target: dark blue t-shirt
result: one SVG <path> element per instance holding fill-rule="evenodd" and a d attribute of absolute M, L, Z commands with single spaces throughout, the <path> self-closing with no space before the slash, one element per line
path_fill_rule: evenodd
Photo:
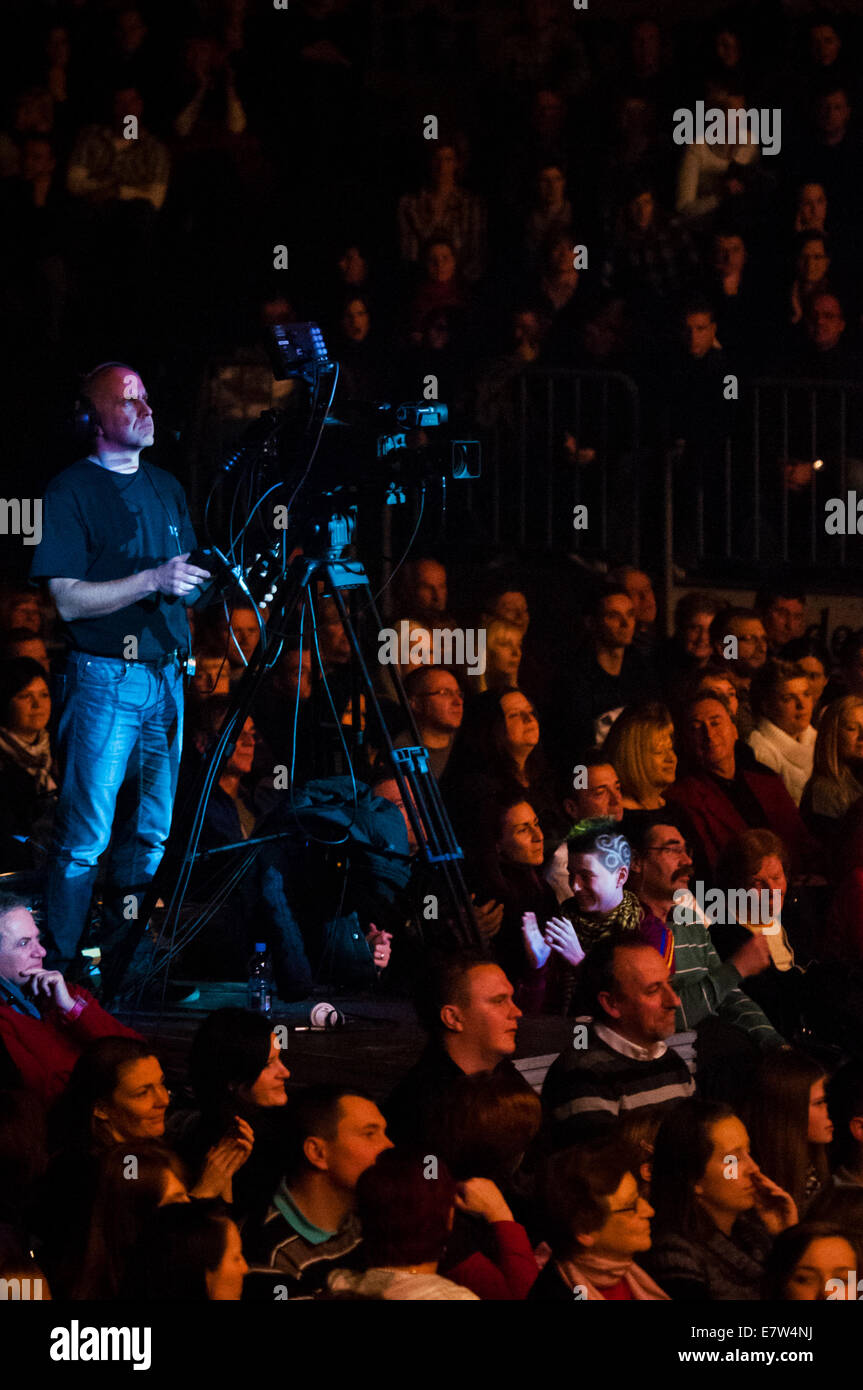
<path fill-rule="evenodd" d="M 48 486 L 44 495 L 42 537 L 33 557 L 30 579 L 72 578 L 95 583 L 124 578 L 159 565 L 177 555 L 194 550 L 197 544 L 181 485 L 172 475 L 148 463 L 141 463 L 134 474 L 118 474 L 84 458 L 60 473 Z M 163 594 L 155 593 L 110 615 L 69 621 L 63 625 L 73 649 L 103 656 L 130 656 L 129 637 L 137 638 L 137 659 L 155 659 L 175 648 L 189 651 L 189 627 L 185 604 L 179 598 L 170 603 Z"/>

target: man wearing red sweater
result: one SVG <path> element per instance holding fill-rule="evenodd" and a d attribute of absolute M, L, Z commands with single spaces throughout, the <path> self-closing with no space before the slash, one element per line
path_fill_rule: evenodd
<path fill-rule="evenodd" d="M 46 971 L 41 966 L 47 951 L 40 943 L 38 928 L 26 899 L 10 893 L 0 893 L 0 1039 L 23 1085 L 50 1105 L 64 1089 L 78 1056 L 91 1040 L 105 1036 L 140 1036 L 106 1013 L 86 990 L 76 985 L 68 985 L 60 971 Z"/>
<path fill-rule="evenodd" d="M 713 873 L 726 845 L 748 828 L 770 828 L 790 849 L 795 874 L 821 872 L 821 848 L 808 831 L 798 810 L 779 777 L 768 771 L 750 771 L 739 763 L 736 752 L 738 733 L 726 701 L 719 693 L 703 693 L 692 698 L 684 706 L 680 730 L 688 768 L 665 793 L 666 800 L 682 810 L 687 817 L 698 852 L 697 865 L 700 874 Z"/>

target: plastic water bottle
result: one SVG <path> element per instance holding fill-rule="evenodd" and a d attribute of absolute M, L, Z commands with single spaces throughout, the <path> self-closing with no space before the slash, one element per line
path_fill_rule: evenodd
<path fill-rule="evenodd" d="M 271 1013 L 273 985 L 269 954 L 265 943 L 256 943 L 254 955 L 250 959 L 248 969 L 248 1009 L 268 1017 Z"/>

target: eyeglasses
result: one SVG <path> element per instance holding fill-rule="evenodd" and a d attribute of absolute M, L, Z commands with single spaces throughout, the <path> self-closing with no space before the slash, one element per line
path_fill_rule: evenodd
<path fill-rule="evenodd" d="M 465 697 L 463 693 L 459 690 L 439 689 L 435 690 L 421 692 L 421 698 L 429 698 L 446 697 L 463 702 Z"/>
<path fill-rule="evenodd" d="M 691 857 L 691 846 L 685 842 L 668 842 L 662 845 L 652 847 L 649 853 L 655 853 L 671 855 L 677 858 Z"/>

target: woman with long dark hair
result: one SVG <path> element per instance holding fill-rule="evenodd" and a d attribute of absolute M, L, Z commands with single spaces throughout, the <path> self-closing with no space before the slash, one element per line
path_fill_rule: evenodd
<path fill-rule="evenodd" d="M 164 1205 L 189 1201 L 185 1171 L 179 1159 L 166 1145 L 154 1140 L 132 1145 L 116 1145 L 103 1156 L 99 1164 L 97 1195 L 93 1206 L 86 1252 L 72 1296 L 77 1299 L 114 1299 L 118 1297 L 131 1251 L 143 1235 L 154 1212 Z"/>
<path fill-rule="evenodd" d="M 51 717 L 51 699 L 45 671 L 37 661 L 27 657 L 17 657 L 0 662 L 0 870 L 32 869 L 42 865 L 47 847 L 57 798 L 56 768 L 48 730 Z"/>
<path fill-rule="evenodd" d="M 652 1248 L 644 1263 L 671 1299 L 693 1301 L 758 1299 L 767 1256 L 774 1237 L 797 1222 L 797 1210 L 792 1197 L 762 1173 L 750 1154 L 748 1131 L 729 1105 L 691 1098 L 682 1102 L 664 1119 L 657 1136 L 651 1172 L 651 1201 L 655 1210 Z"/>
<path fill-rule="evenodd" d="M 753 1153 L 763 1171 L 791 1195 L 801 1213 L 829 1180 L 827 1148 L 833 1136 L 833 1125 L 829 1116 L 825 1084 L 827 1077 L 824 1066 L 798 1051 L 782 1050 L 764 1057 L 741 1105 L 741 1113 L 751 1137 Z"/>
<path fill-rule="evenodd" d="M 241 1238 L 236 1225 L 227 1215 L 197 1203 L 169 1205 L 155 1212 L 129 1259 L 121 1296 L 136 1302 L 166 1301 L 171 1302 L 240 1301 L 243 1281 L 248 1268 L 242 1253 Z"/>
<path fill-rule="evenodd" d="M 235 1176 L 232 1186 L 232 1204 L 237 1215 L 246 1215 L 254 1203 L 266 1204 L 277 1186 L 283 1167 L 281 1156 L 283 1126 L 287 1103 L 285 1083 L 291 1074 L 283 1063 L 278 1038 L 267 1018 L 238 1008 L 225 1008 L 212 1012 L 202 1023 L 193 1040 L 189 1060 L 189 1075 L 198 1110 L 180 1117 L 171 1126 L 177 1149 L 187 1162 L 191 1174 L 196 1175 L 205 1167 L 208 1152 L 220 1137 L 240 1123 L 248 1126 L 255 1145 L 247 1162 Z"/>
<path fill-rule="evenodd" d="M 520 795 L 535 808 L 546 839 L 561 839 L 568 827 L 562 814 L 554 780 L 540 742 L 540 728 L 535 707 L 521 689 L 511 689 L 480 692 L 466 704 L 464 716 L 442 784 L 442 791 L 457 830 L 469 844 L 476 835 L 476 806 L 491 798 L 506 800 Z"/>
<path fill-rule="evenodd" d="M 478 826 L 467 868 L 467 877 L 478 902 L 493 901 L 503 905 L 503 914 L 499 930 L 490 940 L 491 951 L 512 982 L 516 983 L 527 972 L 529 963 L 523 942 L 522 924 L 525 914 L 531 914 L 540 932 L 544 932 L 549 922 L 559 914 L 556 893 L 543 877 L 544 842 L 542 829 L 535 809 L 525 797 L 516 793 L 507 797 L 485 800 L 478 809 Z"/>
<path fill-rule="evenodd" d="M 858 1242 L 850 1240 L 840 1225 L 825 1221 L 809 1221 L 793 1227 L 778 1236 L 768 1258 L 765 1274 L 763 1298 L 773 1301 L 812 1301 L 857 1299 L 858 1274 L 861 1264 L 861 1252 Z M 854 1292 L 849 1295 L 849 1283 Z"/>
<path fill-rule="evenodd" d="M 66 1091 L 55 1107 L 49 1121 L 49 1147 L 53 1150 L 40 1211 L 46 1250 L 45 1264 L 52 1285 L 61 1295 L 71 1289 L 86 1248 L 93 1205 L 98 1189 L 100 1160 L 117 1145 L 131 1146 L 142 1141 L 161 1140 L 165 1132 L 165 1117 L 170 1098 L 161 1065 L 147 1040 L 122 1037 L 101 1038 L 86 1049 L 76 1063 Z M 250 1153 L 254 1136 L 244 1121 L 240 1121 L 210 1149 L 192 1194 L 199 1197 L 221 1197 L 230 1202 L 232 1177 Z"/>

